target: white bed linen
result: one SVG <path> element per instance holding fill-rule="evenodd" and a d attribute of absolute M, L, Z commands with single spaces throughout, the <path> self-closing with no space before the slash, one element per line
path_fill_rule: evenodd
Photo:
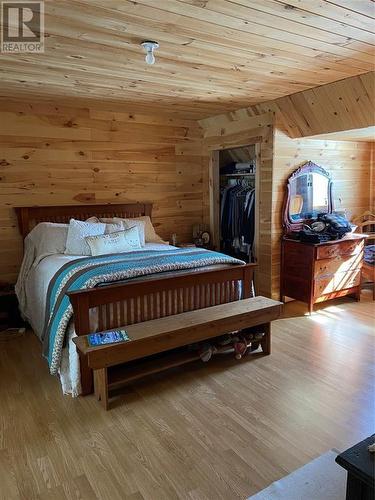
<path fill-rule="evenodd" d="M 74 255 L 55 254 L 36 259 L 34 264 L 21 272 L 17 284 L 17 294 L 19 299 L 21 312 L 24 318 L 29 322 L 37 336 L 41 339 L 44 327 L 46 303 L 48 287 L 50 282 L 56 273 L 62 266 L 71 261 L 86 257 Z M 74 326 L 71 325 L 68 332 L 68 340 L 62 354 L 62 360 L 59 374 L 64 393 L 76 396 L 81 393 L 80 380 L 79 359 L 72 339 L 75 335 Z M 151 250 L 174 250 L 176 247 L 170 245 L 158 243 L 146 243 L 142 249 L 134 251 Z M 24 255 L 27 261 L 28 256 Z"/>

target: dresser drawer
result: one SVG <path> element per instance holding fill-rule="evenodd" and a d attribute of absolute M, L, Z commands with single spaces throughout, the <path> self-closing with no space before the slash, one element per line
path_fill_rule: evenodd
<path fill-rule="evenodd" d="M 317 247 L 317 260 L 334 258 L 340 256 L 345 256 L 356 255 L 360 253 L 363 249 L 364 244 L 362 240 L 358 241 L 343 241 L 333 244 L 324 245 Z"/>
<path fill-rule="evenodd" d="M 315 246 L 302 244 L 298 241 L 283 241 L 282 248 L 283 248 L 282 257 L 282 264 L 283 274 L 292 277 L 297 277 L 311 280 L 313 265 L 315 254 Z"/>
<path fill-rule="evenodd" d="M 340 255 L 332 258 L 327 259 L 323 259 L 315 261 L 314 268 L 314 279 L 319 279 L 327 275 L 335 274 L 337 272 L 345 272 L 357 269 L 361 267 L 363 256 L 362 252 L 355 255 L 343 256 Z"/>
<path fill-rule="evenodd" d="M 284 274 L 288 276 L 298 276 L 299 278 L 311 280 L 311 272 L 313 268 L 313 261 L 305 258 L 304 260 L 289 261 L 285 263 L 284 268 Z"/>
<path fill-rule="evenodd" d="M 346 289 L 354 287 L 359 285 L 361 280 L 361 269 L 353 269 L 355 270 L 344 272 L 338 272 L 320 279 L 316 279 L 314 282 L 314 297 L 318 297 L 327 294 Z"/>

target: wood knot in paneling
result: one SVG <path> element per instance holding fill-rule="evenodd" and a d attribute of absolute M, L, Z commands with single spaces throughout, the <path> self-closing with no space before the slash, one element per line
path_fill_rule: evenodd
<path fill-rule="evenodd" d="M 95 201 L 95 193 L 80 193 L 75 196 L 74 197 L 73 199 L 79 202 L 83 202 L 81 203 L 87 202 L 91 202 Z"/>

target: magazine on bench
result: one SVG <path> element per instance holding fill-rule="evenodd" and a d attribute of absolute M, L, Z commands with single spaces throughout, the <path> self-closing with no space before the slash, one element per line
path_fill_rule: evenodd
<path fill-rule="evenodd" d="M 99 332 L 88 335 L 88 343 L 90 347 L 95 347 L 104 345 L 108 344 L 124 342 L 129 341 L 130 339 L 126 330 L 118 329 L 119 330 L 114 330 L 102 332 Z"/>

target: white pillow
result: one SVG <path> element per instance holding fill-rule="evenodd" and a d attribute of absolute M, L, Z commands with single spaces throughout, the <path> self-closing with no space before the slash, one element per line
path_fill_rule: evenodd
<path fill-rule="evenodd" d="M 102 222 L 107 224 L 111 224 L 115 223 L 114 219 L 116 218 L 113 217 L 111 218 L 103 218 L 97 219 L 97 222 Z"/>
<path fill-rule="evenodd" d="M 37 256 L 55 254 L 63 254 L 65 250 L 68 232 L 68 224 L 64 224 L 47 222 L 43 222 L 35 226 L 28 236 L 32 241 L 35 246 Z"/>
<path fill-rule="evenodd" d="M 20 303 L 21 311 L 26 312 L 28 301 L 26 281 L 32 268 L 36 266 L 44 257 L 55 254 L 64 254 L 68 231 L 68 224 L 43 222 L 36 225 L 25 238 L 24 247 L 24 255 L 16 286 L 16 293 Z"/>
<path fill-rule="evenodd" d="M 115 218 L 114 217 L 113 222 L 118 224 L 118 223 L 122 222 L 123 223 L 125 228 L 127 229 L 131 228 L 135 226 L 138 228 L 139 233 L 139 237 L 141 245 L 144 246 L 146 241 L 145 236 L 145 222 L 141 220 L 131 218 Z"/>
<path fill-rule="evenodd" d="M 113 218 L 106 218 L 100 219 L 95 216 L 93 216 L 85 220 L 85 222 L 90 223 L 105 223 L 106 225 L 105 234 L 109 234 L 115 232 L 121 231 L 127 228 L 127 226 L 125 226 L 123 222 L 119 222 L 115 223 Z"/>
<path fill-rule="evenodd" d="M 95 216 L 93 216 L 89 218 L 84 221 L 90 223 L 96 223 L 103 222 L 105 221 L 101 221 Z"/>
<path fill-rule="evenodd" d="M 66 245 L 65 254 L 76 255 L 81 255 L 85 256 L 91 255 L 90 248 L 85 240 L 87 236 L 103 235 L 106 228 L 106 224 L 102 223 L 90 223 L 83 221 L 71 219 L 69 225 L 67 238 Z"/>
<path fill-rule="evenodd" d="M 123 231 L 128 228 L 123 224 L 125 223 L 122 222 L 119 222 L 115 223 L 106 223 L 105 234 L 108 234 L 116 232 Z"/>
<path fill-rule="evenodd" d="M 86 222 L 93 222 L 98 223 L 100 222 L 108 224 L 113 224 L 114 222 L 114 217 L 108 218 L 99 218 L 95 216 L 93 216 L 86 220 Z"/>
<path fill-rule="evenodd" d="M 142 248 L 140 241 L 138 228 L 135 225 L 134 227 L 121 231 L 103 235 L 86 237 L 86 241 L 90 248 L 92 256 L 111 254 L 134 251 Z"/>

